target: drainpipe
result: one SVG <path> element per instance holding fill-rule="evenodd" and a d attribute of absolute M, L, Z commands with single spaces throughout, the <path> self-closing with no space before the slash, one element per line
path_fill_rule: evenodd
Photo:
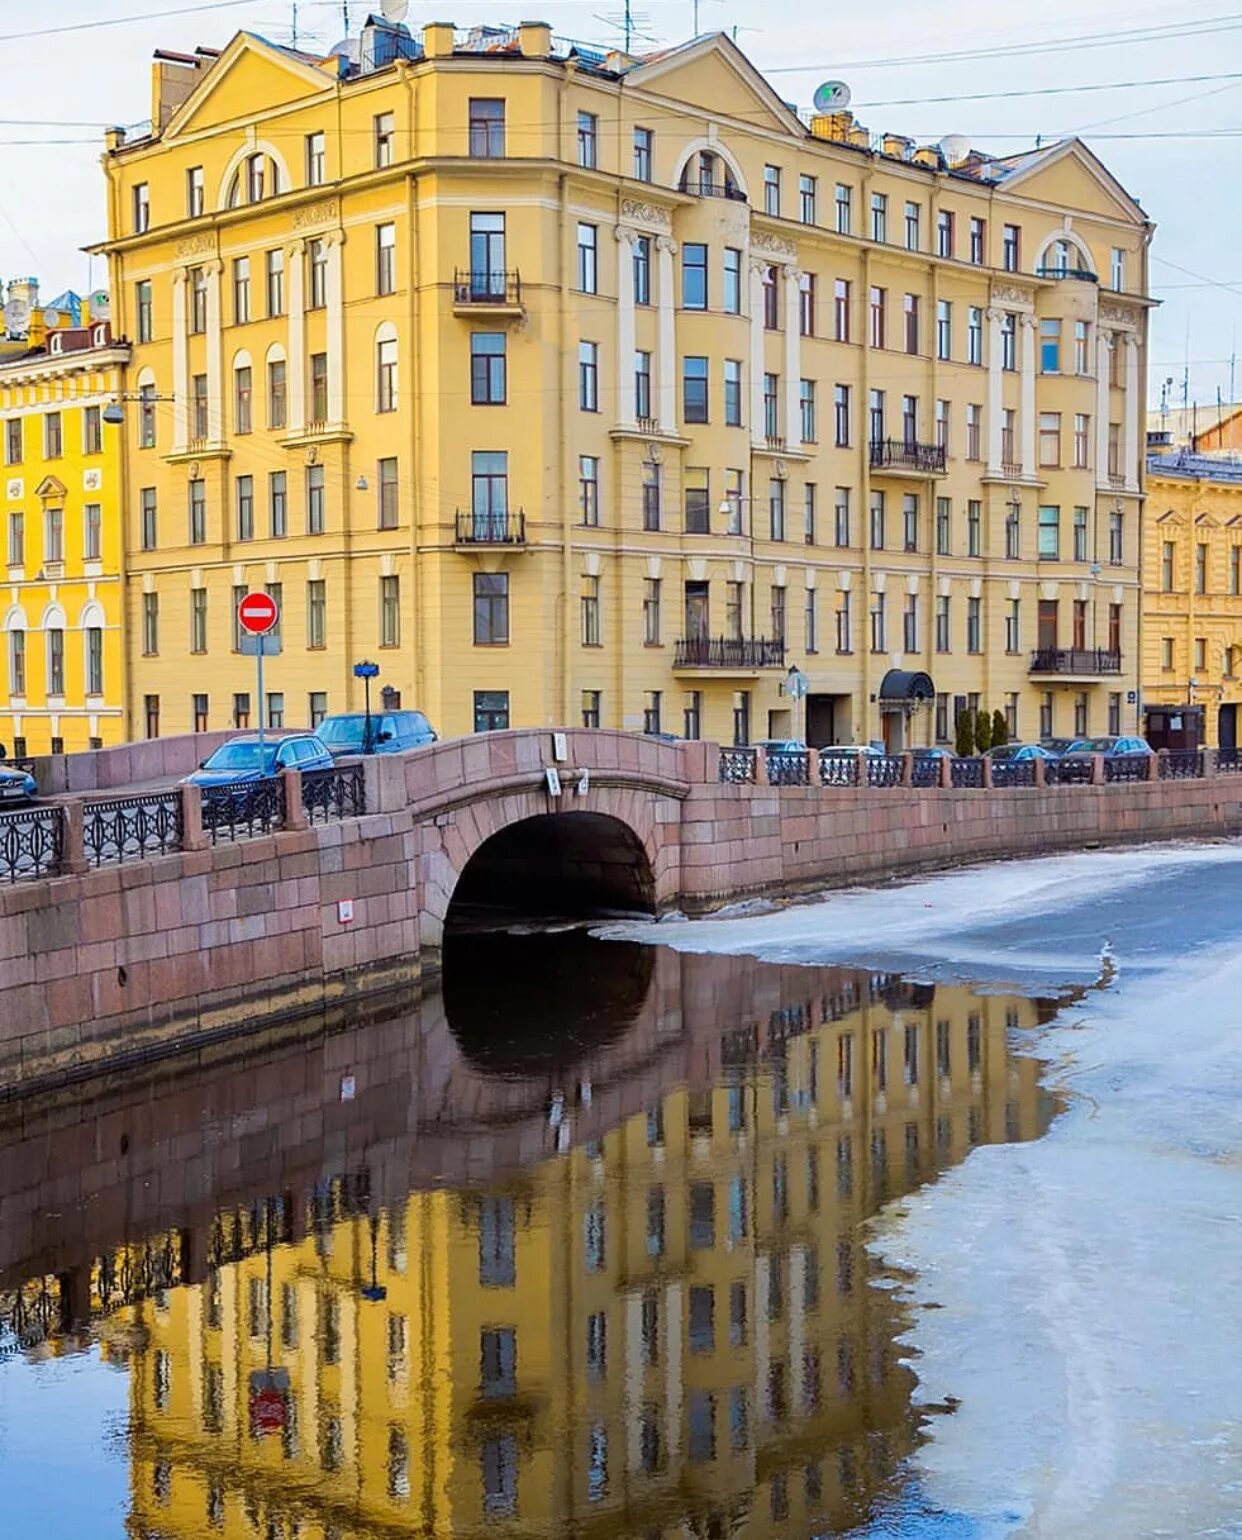
<path fill-rule="evenodd" d="M 860 304 L 862 341 L 858 411 L 860 450 L 860 486 L 859 528 L 862 559 L 859 625 L 863 633 L 860 648 L 862 664 L 861 727 L 859 742 L 870 742 L 872 721 L 871 688 L 872 679 L 870 617 L 871 569 L 870 530 L 870 506 L 871 486 L 869 449 L 870 439 L 870 368 L 871 346 L 870 304 L 871 250 L 865 246 L 862 255 Z M 868 218 L 871 177 L 870 171 L 862 178 L 861 199 L 863 218 Z M 877 736 L 883 736 L 879 729 L 877 704 Z"/>
<path fill-rule="evenodd" d="M 410 477 L 410 593 L 413 705 L 429 713 L 433 704 L 425 699 L 426 669 L 422 642 L 423 624 L 420 597 L 419 532 L 422 514 L 422 479 L 424 462 L 422 393 L 421 299 L 418 252 L 420 234 L 418 177 L 415 171 L 407 177 L 408 237 L 407 274 L 411 342 L 414 354 L 409 374 L 411 405 L 410 434 L 412 473 Z M 412 160 L 415 153 L 415 81 L 413 67 L 405 68 L 408 121 L 408 142 Z M 434 705 L 435 721 L 445 721 L 444 669 L 437 670 L 441 693 Z"/>
<path fill-rule="evenodd" d="M 561 576 L 557 720 L 563 727 L 571 727 L 572 563 L 573 498 L 570 477 L 571 432 L 570 427 L 571 401 L 576 400 L 576 368 L 577 348 L 573 337 L 570 316 L 571 278 L 574 268 L 569 211 L 569 173 L 563 170 L 558 174 L 559 349 L 562 375 L 559 408 L 559 484 L 562 557 Z M 566 63 L 558 96 L 557 155 L 563 166 L 569 161 L 564 142 L 568 118 L 567 105 L 571 66 Z"/>

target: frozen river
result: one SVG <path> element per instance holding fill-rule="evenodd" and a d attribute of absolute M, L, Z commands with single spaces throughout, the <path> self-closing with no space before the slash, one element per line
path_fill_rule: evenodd
<path fill-rule="evenodd" d="M 645 933 L 679 949 L 749 953 L 770 962 L 882 965 L 916 978 L 1068 995 L 1062 1010 L 1033 1043 L 1069 1107 L 1039 1141 L 981 1146 L 934 1184 L 888 1206 L 875 1222 L 873 1243 L 910 1306 L 913 1324 L 903 1337 L 930 1419 L 930 1439 L 910 1457 L 904 1493 L 862 1533 L 898 1536 L 1025 1536 L 1057 1539 L 1242 1536 L 1242 866 L 1242 851 L 1229 845 L 1075 855 L 969 870 L 885 890 L 845 894 L 771 913 L 663 923 Z"/>

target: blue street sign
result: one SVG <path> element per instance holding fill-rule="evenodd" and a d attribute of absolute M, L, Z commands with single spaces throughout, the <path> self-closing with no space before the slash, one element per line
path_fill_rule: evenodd
<path fill-rule="evenodd" d="M 353 670 L 354 676 L 363 679 L 369 679 L 377 677 L 381 671 L 379 665 L 368 661 L 356 663 Z"/>

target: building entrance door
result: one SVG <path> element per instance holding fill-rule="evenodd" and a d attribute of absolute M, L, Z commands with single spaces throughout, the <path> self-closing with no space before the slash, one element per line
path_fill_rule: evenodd
<path fill-rule="evenodd" d="M 1223 749 L 1234 749 L 1238 746 L 1237 741 L 1237 704 L 1224 704 L 1219 707 L 1218 722 L 1218 746 Z"/>

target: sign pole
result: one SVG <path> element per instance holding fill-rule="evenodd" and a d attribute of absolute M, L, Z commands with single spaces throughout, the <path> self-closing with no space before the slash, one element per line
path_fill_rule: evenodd
<path fill-rule="evenodd" d="M 261 636 L 258 638 L 257 663 L 257 692 L 259 761 L 261 766 L 264 762 L 264 668 L 265 638 Z"/>

